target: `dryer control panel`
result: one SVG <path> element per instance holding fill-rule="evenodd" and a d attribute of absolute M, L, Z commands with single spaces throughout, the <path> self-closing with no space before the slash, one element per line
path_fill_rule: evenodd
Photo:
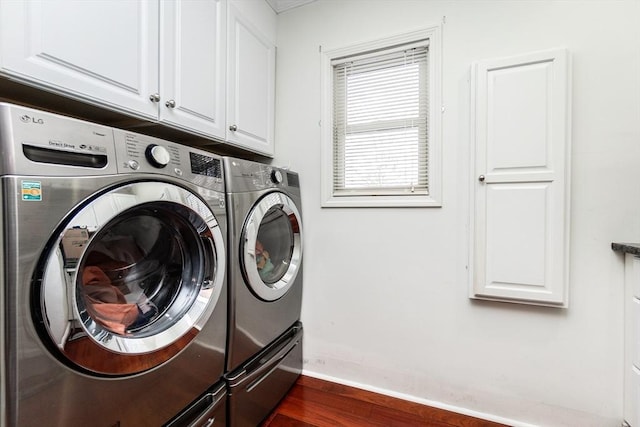
<path fill-rule="evenodd" d="M 246 160 L 227 157 L 226 160 L 227 167 L 225 171 L 228 177 L 227 188 L 229 192 L 238 192 L 253 191 L 274 188 L 282 188 L 299 187 L 298 174 L 287 170 L 269 165 Z"/>

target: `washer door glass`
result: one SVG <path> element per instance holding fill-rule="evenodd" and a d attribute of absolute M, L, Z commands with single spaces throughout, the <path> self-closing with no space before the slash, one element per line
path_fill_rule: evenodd
<path fill-rule="evenodd" d="M 66 222 L 47 256 L 39 296 L 42 322 L 49 336 L 69 362 L 93 373 L 112 375 L 128 375 L 149 369 L 169 360 L 182 350 L 197 334 L 211 314 L 218 300 L 224 280 L 225 252 L 221 232 L 213 213 L 195 194 L 173 184 L 153 182 L 128 184 L 106 193 L 86 204 Z"/>
<path fill-rule="evenodd" d="M 257 296 L 266 301 L 272 301 L 281 298 L 293 284 L 301 266 L 302 254 L 302 227 L 301 216 L 293 200 L 284 193 L 274 192 L 268 194 L 258 201 L 247 217 L 243 232 L 242 264 L 245 278 L 251 289 Z"/>

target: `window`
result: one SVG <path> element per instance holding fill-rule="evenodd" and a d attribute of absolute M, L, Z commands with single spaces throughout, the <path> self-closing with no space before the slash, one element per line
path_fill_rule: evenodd
<path fill-rule="evenodd" d="M 324 92 L 325 96 L 323 127 L 323 207 L 417 206 L 440 206 L 439 150 L 439 89 L 437 32 L 435 28 L 427 31 L 422 31 L 349 48 L 325 52 L 323 59 L 325 70 Z"/>

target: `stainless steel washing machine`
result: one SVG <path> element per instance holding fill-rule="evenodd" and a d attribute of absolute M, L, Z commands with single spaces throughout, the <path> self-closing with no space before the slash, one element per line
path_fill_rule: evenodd
<path fill-rule="evenodd" d="M 211 394 L 223 377 L 227 319 L 226 244 L 227 223 L 221 159 L 212 154 L 146 136 L 8 104 L 0 104 L 0 170 L 1 188 L 0 305 L 1 411 L 0 426 L 160 426 L 197 401 Z M 224 424 L 224 407 L 214 425 Z"/>
<path fill-rule="evenodd" d="M 302 368 L 302 325 L 299 321 L 303 288 L 302 271 L 303 235 L 299 178 L 298 173 L 251 161 L 225 157 L 224 162 L 229 222 L 228 260 L 229 306 L 229 329 L 227 351 L 227 380 L 229 391 L 229 420 L 232 426 L 255 426 L 268 414 L 294 383 Z"/>

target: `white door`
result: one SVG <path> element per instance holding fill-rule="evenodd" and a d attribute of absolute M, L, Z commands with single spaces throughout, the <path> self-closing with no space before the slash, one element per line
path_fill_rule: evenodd
<path fill-rule="evenodd" d="M 266 2 L 229 2 L 228 37 L 227 114 L 228 131 L 227 136 L 228 142 L 270 156 L 274 154 L 275 69 L 276 45 L 260 28 L 248 19 L 248 13 L 237 8 L 242 4 L 246 7 L 250 4 L 267 8 Z"/>
<path fill-rule="evenodd" d="M 160 48 L 160 120 L 192 132 L 224 139 L 226 130 L 225 121 L 226 17 L 226 2 L 220 0 L 194 1 L 177 0 L 161 2 L 162 18 Z"/>
<path fill-rule="evenodd" d="M 475 99 L 474 109 L 475 171 L 473 193 L 472 214 L 474 231 L 472 297 L 562 307 L 567 305 L 568 274 L 569 154 L 569 116 L 568 52 L 560 49 L 480 62 L 474 66 L 473 92 Z"/>
<path fill-rule="evenodd" d="M 151 118 L 157 118 L 157 106 L 149 97 L 158 90 L 158 3 L 144 0 L 130 1 L 95 0 L 91 1 L 47 0 L 2 2 L 0 28 L 2 68 L 4 72 L 27 82 L 77 99 L 104 104 Z"/>

